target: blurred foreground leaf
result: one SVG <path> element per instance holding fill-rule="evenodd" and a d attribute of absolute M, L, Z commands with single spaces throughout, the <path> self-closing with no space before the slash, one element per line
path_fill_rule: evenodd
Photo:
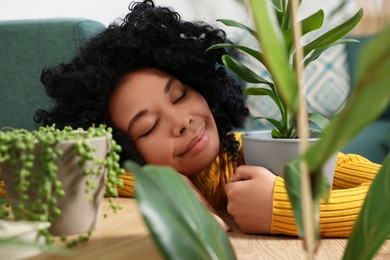
<path fill-rule="evenodd" d="M 347 246 L 343 259 L 372 259 L 383 243 L 389 237 L 390 231 L 390 222 L 389 218 L 390 214 L 390 155 L 388 155 L 380 171 L 373 181 L 368 192 L 361 211 L 355 224 L 349 240 Z"/>
<path fill-rule="evenodd" d="M 235 259 L 235 255 L 225 231 L 221 227 L 212 215 L 199 201 L 195 194 L 178 173 L 170 168 L 158 166 L 147 166 L 141 167 L 132 162 L 128 161 L 123 165 L 126 169 L 134 174 L 136 181 L 136 198 L 138 202 L 140 210 L 153 238 L 163 254 L 168 259 Z"/>

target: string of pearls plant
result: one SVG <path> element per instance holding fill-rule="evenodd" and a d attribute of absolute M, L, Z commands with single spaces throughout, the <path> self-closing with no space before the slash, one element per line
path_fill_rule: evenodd
<path fill-rule="evenodd" d="M 75 141 L 75 150 L 79 160 L 78 164 L 82 168 L 87 162 L 92 163 L 93 167 L 85 167 L 82 172 L 86 176 L 95 176 L 107 173 L 105 195 L 109 197 L 110 209 L 115 212 L 123 207 L 111 198 L 118 196 L 117 188 L 123 186 L 122 180 L 118 176 L 124 173 L 119 164 L 119 155 L 121 148 L 112 138 L 112 129 L 102 125 L 98 127 L 91 127 L 86 130 L 67 127 L 61 130 L 53 126 L 42 127 L 32 132 L 22 129 L 12 129 L 8 131 L 0 131 L 0 164 L 6 162 L 17 167 L 17 172 L 14 177 L 15 190 L 19 193 L 19 203 L 11 209 L 15 219 L 33 221 L 52 222 L 61 215 L 61 209 L 57 206 L 58 198 L 66 196 L 61 182 L 57 177 L 58 168 L 55 161 L 63 155 L 60 145 L 62 141 L 71 140 Z M 87 140 L 90 138 L 107 136 L 109 150 L 105 159 L 95 158 L 95 147 Z M 11 213 L 9 203 L 5 197 L 0 198 L 0 219 L 11 218 Z M 75 239 L 68 239 L 65 235 L 60 238 L 69 248 L 79 242 L 88 240 L 92 232 L 88 230 L 87 234 L 81 235 Z M 86 187 L 85 192 L 91 202 L 95 199 L 92 194 L 98 184 L 90 178 L 86 178 Z M 33 172 L 34 164 L 37 160 L 34 154 L 37 144 L 41 146 L 39 159 L 42 167 L 39 173 Z M 40 234 L 45 240 L 46 244 L 51 244 L 55 241 L 48 229 L 43 229 Z M 34 190 L 35 199 L 31 202 L 28 191 Z M 0 178 L 4 177 L 0 168 Z"/>

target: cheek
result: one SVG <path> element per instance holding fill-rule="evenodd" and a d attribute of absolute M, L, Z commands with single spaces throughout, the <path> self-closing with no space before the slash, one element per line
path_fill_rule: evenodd
<path fill-rule="evenodd" d="M 170 156 L 168 156 L 172 153 L 170 151 L 171 147 L 167 141 L 164 141 L 164 139 L 158 138 L 156 139 L 152 138 L 148 140 L 135 142 L 135 145 L 137 150 L 147 164 L 164 165 L 168 164 L 170 161 Z"/>

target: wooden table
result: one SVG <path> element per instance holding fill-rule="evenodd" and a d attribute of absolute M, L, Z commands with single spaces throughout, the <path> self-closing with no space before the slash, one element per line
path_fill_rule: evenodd
<path fill-rule="evenodd" d="M 121 198 L 117 201 L 123 205 L 123 209 L 115 214 L 111 213 L 108 218 L 101 218 L 99 223 L 91 238 L 88 242 L 79 244 L 73 251 L 71 255 L 56 255 L 45 253 L 29 259 L 37 259 L 41 260 L 50 259 L 107 259 L 111 260 L 120 259 L 163 259 L 149 234 L 140 214 L 135 199 Z M 240 232 L 231 217 L 226 213 L 222 213 L 222 217 L 232 226 L 233 231 L 228 233 L 230 239 L 238 259 L 304 259 L 305 257 L 302 247 L 302 241 L 296 238 L 285 236 L 278 236 L 248 235 Z M 341 259 L 347 240 L 345 239 L 322 239 L 319 243 L 316 259 Z M 375 259 L 390 259 L 390 238 L 383 246 Z M 108 202 L 104 198 L 103 207 L 104 212 L 108 207 Z"/>

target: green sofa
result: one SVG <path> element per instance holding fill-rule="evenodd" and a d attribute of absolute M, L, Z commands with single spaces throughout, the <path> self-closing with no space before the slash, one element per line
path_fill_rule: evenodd
<path fill-rule="evenodd" d="M 99 22 L 85 19 L 45 19 L 43 20 L 26 20 L 4 21 L 0 22 L 0 128 L 4 127 L 23 128 L 30 130 L 36 129 L 37 125 L 33 122 L 33 116 L 37 108 L 48 107 L 50 103 L 45 94 L 44 89 L 40 81 L 40 75 L 42 68 L 70 60 L 84 43 L 92 36 L 103 30 L 105 26 Z M 390 108 L 375 122 L 374 122 L 341 151 L 360 154 L 375 162 L 381 163 L 390 150 Z M 349 63 L 354 64 L 355 60 L 356 47 L 349 45 L 347 49 L 350 59 Z M 354 49 L 348 50 L 349 46 Z"/>
<path fill-rule="evenodd" d="M 105 26 L 99 22 L 85 19 L 70 19 L 53 19 L 0 21 L 0 104 L 1 108 L 0 117 L 0 127 L 25 128 L 29 130 L 37 129 L 37 125 L 34 123 L 33 116 L 37 109 L 49 106 L 49 101 L 45 93 L 44 88 L 40 81 L 41 70 L 46 67 L 70 60 L 84 43 L 92 36 L 103 30 Z"/>

